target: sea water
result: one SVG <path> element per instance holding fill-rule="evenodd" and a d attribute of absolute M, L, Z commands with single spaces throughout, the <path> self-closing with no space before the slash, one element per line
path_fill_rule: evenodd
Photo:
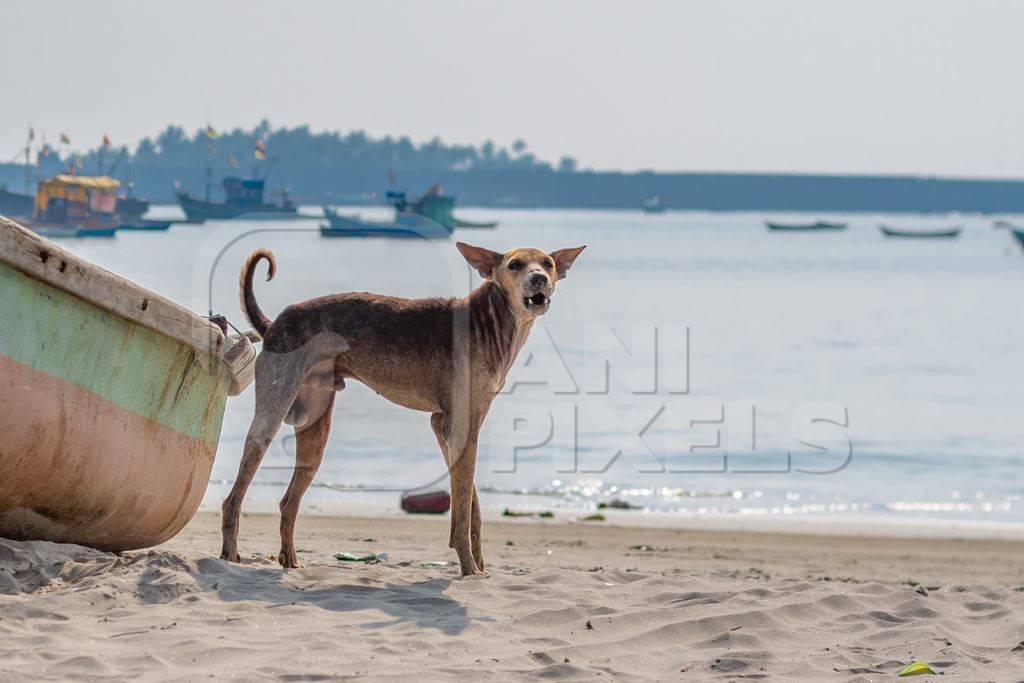
<path fill-rule="evenodd" d="M 567 279 L 558 284 L 549 313 L 539 320 L 490 413 L 480 440 L 477 475 L 483 503 L 523 509 L 568 508 L 583 510 L 613 500 L 672 515 L 1024 522 L 1022 462 L 1024 387 L 1024 252 L 985 216 L 857 215 L 798 216 L 733 213 L 464 209 L 465 218 L 500 220 L 496 230 L 458 230 L 451 241 L 321 238 L 316 220 L 236 221 L 174 226 L 165 233 L 121 233 L 115 239 L 63 240 L 71 250 L 197 311 L 223 313 L 239 328 L 246 326 L 238 305 L 238 271 L 247 254 L 260 245 L 274 250 L 280 271 L 270 284 L 258 272 L 255 295 L 271 318 L 289 303 L 326 293 L 357 290 L 409 296 L 461 296 L 479 282 L 454 250 L 455 238 L 500 251 L 523 245 L 549 250 L 587 244 Z M 426 415 L 394 406 L 354 381 L 338 396 L 325 458 L 306 500 L 326 504 L 360 499 L 396 507 L 398 490 L 423 485 L 445 473 Z M 252 387 L 228 404 L 208 498 L 218 501 L 234 478 L 253 407 Z M 289 478 L 295 443 L 287 426 L 271 446 L 248 498 L 277 501 Z M 893 240 L 879 234 L 880 223 L 913 228 L 964 226 L 958 240 Z M 819 218 L 850 223 L 843 233 L 769 233 L 764 218 L 808 222 Z M 157 207 L 150 216 L 176 215 L 176 207 Z M 362 209 L 365 218 L 385 217 L 385 209 Z"/>

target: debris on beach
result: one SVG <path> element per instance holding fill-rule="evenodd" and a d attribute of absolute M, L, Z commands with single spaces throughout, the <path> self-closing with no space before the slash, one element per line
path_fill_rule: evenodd
<path fill-rule="evenodd" d="M 936 672 L 927 664 L 921 661 L 917 661 L 909 664 L 897 674 L 900 677 L 905 677 L 923 675 L 936 675 Z"/>
<path fill-rule="evenodd" d="M 548 519 L 554 518 L 554 513 L 550 511 L 530 512 L 522 512 L 514 511 L 508 508 L 503 511 L 502 516 L 509 517 L 536 517 Z"/>
<path fill-rule="evenodd" d="M 643 506 L 634 504 L 620 499 L 614 499 L 610 501 L 598 503 L 597 508 L 598 510 L 609 509 L 640 510 Z"/>
<path fill-rule="evenodd" d="M 445 489 L 428 486 L 421 488 L 407 490 L 401 495 L 400 504 L 403 511 L 412 514 L 443 514 L 449 511 L 451 504 L 450 493 Z"/>
<path fill-rule="evenodd" d="M 382 552 L 376 553 L 372 553 L 356 554 L 348 552 L 334 554 L 335 559 L 348 562 L 352 562 L 375 563 L 387 561 L 388 557 L 387 553 Z"/>
<path fill-rule="evenodd" d="M 606 520 L 605 516 L 600 513 L 595 513 L 582 518 L 582 521 L 587 522 L 598 521 L 602 522 Z"/>

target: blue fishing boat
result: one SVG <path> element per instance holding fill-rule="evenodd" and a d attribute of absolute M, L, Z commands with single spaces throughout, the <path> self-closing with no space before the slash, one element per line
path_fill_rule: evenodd
<path fill-rule="evenodd" d="M 494 228 L 499 224 L 495 221 L 486 221 L 478 222 L 461 219 L 454 216 L 455 199 L 451 196 L 444 195 L 442 185 L 438 183 L 429 188 L 423 196 L 416 200 L 408 200 L 405 193 L 389 191 L 386 196 L 391 200 L 396 212 L 408 212 L 415 213 L 430 219 L 451 230 L 458 228 L 481 229 Z"/>
<path fill-rule="evenodd" d="M 13 217 L 29 216 L 32 215 L 34 206 L 34 198 L 32 194 L 24 194 L 11 191 L 4 187 L 0 187 L 0 214 Z"/>
<path fill-rule="evenodd" d="M 265 180 L 261 178 L 246 179 L 235 177 L 227 177 L 222 182 L 225 198 L 225 202 L 215 202 L 210 200 L 210 190 L 208 185 L 205 200 L 192 197 L 186 192 L 176 191 L 179 203 L 189 223 L 201 223 L 207 220 L 226 220 L 244 216 L 248 218 L 293 218 L 297 213 L 297 208 L 288 195 L 287 191 L 282 192 L 282 203 L 270 203 L 264 201 Z"/>
<path fill-rule="evenodd" d="M 113 227 L 85 227 L 70 225 L 52 224 L 22 220 L 23 224 L 37 234 L 48 239 L 63 238 L 106 237 L 115 237 L 117 228 Z"/>
<path fill-rule="evenodd" d="M 650 214 L 660 214 L 665 213 L 666 208 L 662 202 L 660 196 L 655 195 L 646 199 L 643 206 L 643 212 Z"/>
<path fill-rule="evenodd" d="M 148 211 L 150 205 L 149 201 L 135 197 L 130 194 L 123 196 L 119 196 L 117 202 L 117 212 L 121 220 L 126 223 L 134 223 L 141 220 L 143 215 Z"/>
<path fill-rule="evenodd" d="M 405 238 L 446 238 L 451 235 L 452 230 L 425 216 L 409 211 L 397 211 L 394 222 L 380 222 L 363 220 L 357 215 L 348 216 L 339 214 L 329 207 L 324 206 L 324 213 L 327 223 L 321 224 L 320 231 L 323 237 L 382 237 Z"/>
<path fill-rule="evenodd" d="M 389 222 L 366 221 L 355 215 L 341 215 L 329 207 L 324 206 L 324 215 L 329 223 L 321 225 L 321 235 L 332 237 L 361 237 L 380 236 L 402 238 L 446 238 L 457 228 L 494 228 L 497 222 L 472 222 L 456 218 L 453 214 L 455 198 L 442 194 L 441 184 L 435 184 L 420 199 L 408 200 L 404 192 L 388 192 L 387 196 L 391 201 L 395 211 L 395 219 Z"/>

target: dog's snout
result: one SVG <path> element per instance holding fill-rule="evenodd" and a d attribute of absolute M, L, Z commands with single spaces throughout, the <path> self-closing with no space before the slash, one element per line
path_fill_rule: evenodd
<path fill-rule="evenodd" d="M 531 274 L 529 281 L 532 286 L 537 288 L 545 286 L 548 284 L 548 278 L 546 274 L 540 272 Z"/>

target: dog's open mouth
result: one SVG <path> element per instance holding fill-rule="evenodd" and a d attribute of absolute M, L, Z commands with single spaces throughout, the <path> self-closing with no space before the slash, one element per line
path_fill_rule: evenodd
<path fill-rule="evenodd" d="M 546 305 L 550 302 L 550 298 L 543 292 L 540 292 L 524 298 L 524 303 L 527 309 L 535 307 L 542 307 Z"/>

